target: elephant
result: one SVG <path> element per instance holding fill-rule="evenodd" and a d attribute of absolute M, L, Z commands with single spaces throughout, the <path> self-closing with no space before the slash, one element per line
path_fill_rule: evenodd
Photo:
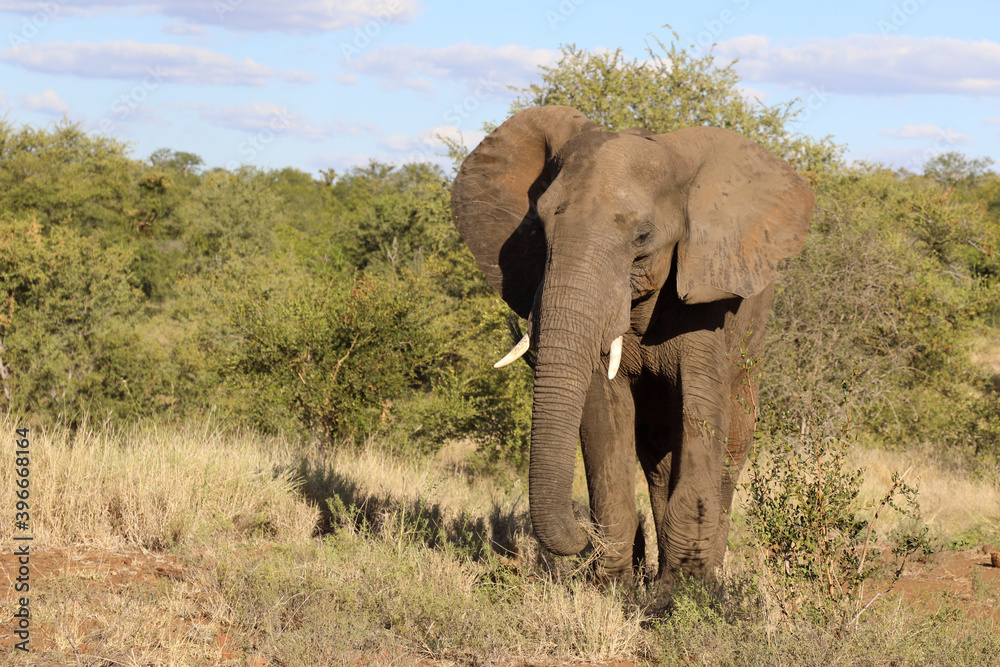
<path fill-rule="evenodd" d="M 543 548 L 559 556 L 579 553 L 591 540 L 573 513 L 571 495 L 578 441 L 582 449 L 592 521 L 604 537 L 597 568 L 603 581 L 632 577 L 646 550 L 635 500 L 636 457 L 647 480 L 659 557 L 653 581 L 655 594 L 667 600 L 680 576 L 715 580 L 725 555 L 734 487 L 751 445 L 757 416 L 758 374 L 747 372 L 745 361 L 760 358 L 777 262 L 800 251 L 812 216 L 813 195 L 806 182 L 785 162 L 752 141 L 724 128 L 695 126 L 659 135 L 639 128 L 608 132 L 573 108 L 555 105 L 528 108 L 515 114 L 484 139 L 464 160 L 452 186 L 452 219 L 488 281 L 516 314 L 527 321 L 527 334 L 497 366 L 508 364 L 530 348 L 535 352 L 529 471 L 529 507 L 532 527 Z"/>

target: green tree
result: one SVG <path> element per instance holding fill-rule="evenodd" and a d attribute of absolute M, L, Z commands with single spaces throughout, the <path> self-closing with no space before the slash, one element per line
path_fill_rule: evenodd
<path fill-rule="evenodd" d="M 924 176 L 930 178 L 944 187 L 949 188 L 961 186 L 965 189 L 970 189 L 978 184 L 989 172 L 989 168 L 993 163 L 992 157 L 970 158 L 957 151 L 948 151 L 930 158 L 924 165 Z"/>
<path fill-rule="evenodd" d="M 154 151 L 147 160 L 152 166 L 160 169 L 180 172 L 183 176 L 196 176 L 201 170 L 204 165 L 203 159 L 196 154 L 180 151 L 174 151 L 168 148 L 161 148 Z"/>
<path fill-rule="evenodd" d="M 128 246 L 112 243 L 99 231 L 86 235 L 64 225 L 45 232 L 35 215 L 0 213 L 0 339 L 4 348 L 3 361 L 9 375 L 6 388 L 11 406 L 40 422 L 51 421 L 73 426 L 85 415 L 127 419 L 151 412 L 156 400 L 160 368 L 155 348 L 136 334 L 135 325 L 141 314 L 141 293 L 131 285 L 128 267 L 134 259 Z"/>
<path fill-rule="evenodd" d="M 28 126 L 16 128 L 6 119 L 0 119 L 0 210 L 34 212 L 44 232 L 53 226 L 68 226 L 86 232 L 100 227 L 107 233 L 131 233 L 136 222 L 131 213 L 135 208 L 137 194 L 133 188 L 134 163 L 126 156 L 127 145 L 113 138 L 88 135 L 79 124 L 61 122 L 50 130 Z"/>
<path fill-rule="evenodd" d="M 711 53 L 699 58 L 672 43 L 669 48 L 657 39 L 657 49 L 647 45 L 648 60 L 628 59 L 622 51 L 588 52 L 571 45 L 563 47 L 560 61 L 553 67 L 541 66 L 541 83 L 528 85 L 512 105 L 511 112 L 532 106 L 556 104 L 574 107 L 610 131 L 619 131 L 633 127 L 645 128 L 655 133 L 664 133 L 690 126 L 708 125 L 730 129 L 759 143 L 790 162 L 799 170 L 815 175 L 827 173 L 839 164 L 842 149 L 832 143 L 829 137 L 818 141 L 792 133 L 787 127 L 797 114 L 794 102 L 770 106 L 747 100 L 738 87 L 739 77 L 733 68 L 734 62 L 720 69 Z"/>
<path fill-rule="evenodd" d="M 264 176 L 265 187 L 280 198 L 281 206 L 272 226 L 280 249 L 289 249 L 300 257 L 321 263 L 335 263 L 339 269 L 344 265 L 341 248 L 335 248 L 337 236 L 337 220 L 343 215 L 344 205 L 333 196 L 332 188 L 322 180 L 315 180 L 308 174 L 293 167 L 267 172 Z"/>
<path fill-rule="evenodd" d="M 268 185 L 266 173 L 252 168 L 242 168 L 236 172 L 217 171 L 207 174 L 193 191 L 184 212 L 187 226 L 184 233 L 184 240 L 198 268 L 216 268 L 229 261 L 273 252 L 276 248 L 273 226 L 280 209 L 281 199 Z"/>
<path fill-rule="evenodd" d="M 367 167 L 353 169 L 339 179 L 333 189 L 333 194 L 346 208 L 339 221 L 340 239 L 354 266 L 392 271 L 404 266 L 418 266 L 430 254 L 454 251 L 462 244 L 450 220 L 450 182 L 438 167 L 422 163 L 408 164 L 398 168 L 373 161 Z"/>

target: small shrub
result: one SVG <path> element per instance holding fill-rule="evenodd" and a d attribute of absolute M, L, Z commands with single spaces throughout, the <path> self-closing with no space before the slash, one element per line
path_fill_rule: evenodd
<path fill-rule="evenodd" d="M 831 597 L 840 597 L 854 590 L 869 573 L 861 568 L 861 547 L 867 525 L 857 514 L 856 502 L 862 479 L 862 471 L 845 469 L 845 459 L 848 443 L 843 434 L 824 433 L 816 423 L 810 423 L 805 434 L 781 441 L 766 460 L 759 448 L 752 454 L 749 479 L 745 487 L 749 497 L 747 509 L 754 545 L 764 551 L 768 567 L 791 580 L 799 578 L 825 583 Z"/>
<path fill-rule="evenodd" d="M 906 484 L 899 473 L 894 473 L 890 487 L 877 505 L 865 508 L 858 500 L 864 471 L 846 466 L 847 449 L 853 445 L 849 423 L 833 430 L 809 420 L 804 430 L 780 440 L 766 458 L 759 449 L 752 454 L 748 482 L 743 486 L 747 494 L 747 521 L 751 534 L 751 544 L 763 553 L 763 565 L 783 584 L 776 589 L 781 604 L 804 605 L 825 617 L 841 617 L 862 602 L 865 582 L 882 573 L 881 551 L 877 546 L 878 536 L 874 530 L 882 511 L 888 506 L 908 518 L 887 535 L 898 564 L 894 577 L 900 576 L 907 559 L 915 555 L 925 558 L 933 553 L 928 527 L 922 520 L 915 488 Z M 810 592 L 822 590 L 824 595 L 818 599 Z"/>
<path fill-rule="evenodd" d="M 819 586 L 831 603 L 861 598 L 865 582 L 878 572 L 879 551 L 876 547 L 874 528 L 880 514 L 887 505 L 911 520 L 898 526 L 894 535 L 893 553 L 899 560 L 898 577 L 907 558 L 919 552 L 926 556 L 932 552 L 928 528 L 921 519 L 916 489 L 903 482 L 904 474 L 893 473 L 891 486 L 874 510 L 871 519 L 865 519 L 858 499 L 863 479 L 863 471 L 846 466 L 847 451 L 854 445 L 849 407 L 844 412 L 849 416 L 839 425 L 811 418 L 800 423 L 792 421 L 779 422 L 778 437 L 766 459 L 759 447 L 752 454 L 748 480 L 744 486 L 747 495 L 747 522 L 752 533 L 751 543 L 763 553 L 765 566 L 785 582 L 789 598 L 801 596 L 799 581 L 805 583 L 804 589 Z M 849 405 L 853 384 L 853 379 L 844 385 L 844 404 Z M 744 361 L 744 372 L 750 377 L 755 364 Z"/>

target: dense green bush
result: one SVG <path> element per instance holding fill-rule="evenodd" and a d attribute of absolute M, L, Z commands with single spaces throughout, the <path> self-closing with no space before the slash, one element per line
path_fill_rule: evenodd
<path fill-rule="evenodd" d="M 417 285 L 418 277 L 407 277 L 394 285 L 372 275 L 325 281 L 306 280 L 294 286 L 294 293 L 277 294 L 250 284 L 232 307 L 233 324 L 239 339 L 228 365 L 228 383 L 247 401 L 246 410 L 254 425 L 265 428 L 284 422 L 279 415 L 270 414 L 274 409 L 289 412 L 308 429 L 316 431 L 326 439 L 365 434 L 391 418 L 393 402 L 414 385 L 436 354 L 427 321 L 432 309 Z"/>
<path fill-rule="evenodd" d="M 986 392 L 985 372 L 971 362 L 969 350 L 983 319 L 1000 295 L 995 278 L 997 229 L 974 204 L 955 202 L 949 193 L 922 178 L 902 178 L 886 169 L 851 169 L 816 186 L 817 210 L 804 250 L 784 263 L 776 287 L 775 305 L 769 327 L 763 400 L 779 411 L 794 411 L 802 420 L 834 418 L 843 408 L 840 381 L 858 371 L 852 400 L 859 410 L 858 421 L 865 430 L 894 444 L 945 439 L 951 444 L 981 436 L 996 439 L 989 425 L 969 410 Z"/>
<path fill-rule="evenodd" d="M 222 307 L 229 313 L 222 327 L 234 344 L 217 346 L 210 355 L 224 360 L 219 375 L 226 379 L 228 396 L 219 399 L 232 413 L 266 431 L 309 432 L 329 442 L 376 431 L 400 451 L 434 451 L 450 438 L 475 437 L 486 460 L 526 461 L 531 403 L 531 372 L 526 365 L 498 372 L 491 365 L 509 346 L 507 307 L 494 295 L 482 295 L 482 286 L 454 284 L 453 258 L 434 256 L 421 272 L 332 274 L 319 277 L 300 264 L 284 263 L 282 271 L 267 279 L 234 271 L 219 289 L 228 294 Z"/>
<path fill-rule="evenodd" d="M 231 259 L 268 255 L 276 249 L 273 232 L 274 218 L 281 205 L 281 199 L 267 187 L 265 175 L 255 169 L 244 168 L 234 173 L 220 171 L 207 174 L 191 194 L 186 211 L 187 222 L 183 237 L 189 255 L 198 269 L 217 268 Z"/>
<path fill-rule="evenodd" d="M 8 374 L 2 398 L 11 408 L 30 413 L 38 421 L 60 420 L 66 423 L 77 423 L 86 413 L 102 419 L 112 412 L 131 419 L 147 412 L 155 404 L 160 370 L 154 349 L 136 333 L 135 326 L 142 313 L 141 293 L 130 283 L 129 267 L 134 257 L 128 246 L 111 243 L 100 230 L 84 236 L 72 227 L 57 226 L 45 233 L 35 215 L 4 213 L 0 213 L 0 334 L 3 362 Z"/>
<path fill-rule="evenodd" d="M 528 460 L 533 384 L 533 372 L 525 363 L 518 363 L 499 370 L 493 368 L 493 363 L 507 353 L 512 344 L 509 309 L 496 295 L 468 299 L 458 316 L 447 362 L 440 367 L 432 383 L 433 390 L 422 398 L 427 403 L 412 415 L 413 426 L 407 432 L 427 436 L 439 445 L 445 438 L 472 437 L 478 444 L 478 451 L 483 461 L 491 463 L 505 462 L 520 466 L 526 465 Z"/>
<path fill-rule="evenodd" d="M 367 167 L 351 170 L 333 186 L 334 194 L 346 203 L 338 243 L 347 250 L 348 260 L 360 268 L 393 269 L 420 264 L 427 256 L 441 251 L 454 250 L 459 240 L 450 221 L 450 183 L 439 168 L 427 165 L 411 164 L 398 168 L 372 161 Z"/>

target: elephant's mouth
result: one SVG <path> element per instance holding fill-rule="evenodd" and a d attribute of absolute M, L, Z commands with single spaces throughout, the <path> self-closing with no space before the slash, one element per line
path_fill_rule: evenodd
<path fill-rule="evenodd" d="M 507 354 L 492 366 L 497 369 L 505 367 L 513 363 L 524 355 L 533 346 L 532 319 L 529 315 L 528 325 L 529 329 Z M 608 367 L 607 376 L 609 380 L 613 380 L 616 376 L 620 367 L 624 334 L 620 334 L 610 342 L 608 353 Z"/>

